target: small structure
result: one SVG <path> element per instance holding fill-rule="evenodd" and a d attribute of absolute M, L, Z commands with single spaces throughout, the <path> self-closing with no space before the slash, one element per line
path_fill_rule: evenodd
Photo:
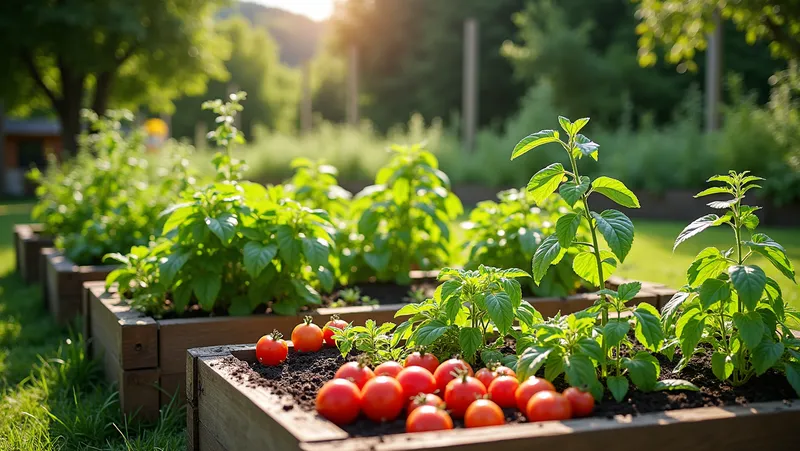
<path fill-rule="evenodd" d="M 0 114 L 0 148 L 1 156 L 0 162 L 0 179 L 2 183 L 0 187 L 3 194 L 14 196 L 31 195 L 34 187 L 26 181 L 25 175 L 33 166 L 42 169 L 46 166 L 49 154 L 53 154 L 60 158 L 62 149 L 61 125 L 57 120 L 44 118 L 20 119 L 3 119 Z"/>

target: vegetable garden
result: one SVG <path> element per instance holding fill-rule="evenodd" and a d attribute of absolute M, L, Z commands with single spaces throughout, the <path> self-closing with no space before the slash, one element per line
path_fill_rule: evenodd
<path fill-rule="evenodd" d="M 712 176 L 699 197 L 711 196 L 710 208 L 717 211 L 693 221 L 675 238 L 675 248 L 708 228 L 731 227 L 730 247 L 703 249 L 686 270 L 685 284 L 676 291 L 654 282 L 622 279 L 613 275 L 636 246 L 634 224 L 623 211 L 640 207 L 638 197 L 618 179 L 580 175 L 588 160 L 598 160 L 601 147 L 582 133 L 590 120 L 558 118 L 560 130 L 541 130 L 520 140 L 509 156 L 524 165 L 526 153 L 561 147 L 569 164 L 554 163 L 534 173 L 525 189 L 500 192 L 496 202 L 483 202 L 467 213 L 434 155 L 418 145 L 388 149 L 392 157 L 370 186 L 355 195 L 339 187 L 336 167 L 302 158 L 291 163 L 295 175 L 284 184 L 265 186 L 242 179 L 246 164 L 232 155 L 245 138 L 235 125 L 245 93 L 203 104 L 217 114 L 217 128 L 208 135 L 220 149 L 213 158 L 216 180 L 203 182 L 187 170 L 185 147 L 170 149 L 170 159 L 148 159 L 139 136 L 124 131 L 124 114 L 93 118 L 75 160 L 32 175 L 39 185 L 34 217 L 43 225 L 17 234 L 18 267 L 39 268 L 52 315 L 61 322 L 81 315 L 87 354 L 102 365 L 107 379 L 117 384 L 122 411 L 135 420 L 157 420 L 160 411 L 176 402 L 186 406 L 189 449 L 449 449 L 466 445 L 478 450 L 504 443 L 515 449 L 549 445 L 588 450 L 624 428 L 631 437 L 622 448 L 675 446 L 674 438 L 688 446 L 710 446 L 716 437 L 734 450 L 759 440 L 770 446 L 784 443 L 800 416 L 800 340 L 796 334 L 800 313 L 785 300 L 780 284 L 752 259 L 758 256 L 794 284 L 796 271 L 783 246 L 758 230 L 758 207 L 745 204 L 761 179 L 746 172 Z M 620 209 L 591 210 L 598 195 L 612 200 Z M 492 425 L 494 433 L 470 431 Z M 459 232 L 453 222 L 466 218 Z"/>

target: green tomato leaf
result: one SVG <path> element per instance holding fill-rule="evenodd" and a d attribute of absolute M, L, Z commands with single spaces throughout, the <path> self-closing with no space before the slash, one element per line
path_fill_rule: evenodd
<path fill-rule="evenodd" d="M 717 248 L 708 247 L 698 254 L 687 271 L 687 280 L 689 284 L 694 287 L 701 285 L 706 279 L 716 278 L 728 269 L 729 263 L 720 252 Z"/>
<path fill-rule="evenodd" d="M 593 154 L 598 151 L 600 146 L 596 143 L 592 141 L 587 137 L 581 134 L 576 134 L 574 142 L 575 146 L 584 156 L 588 156 Z"/>
<path fill-rule="evenodd" d="M 606 210 L 599 214 L 592 212 L 590 213 L 597 223 L 597 227 L 605 239 L 612 251 L 617 257 L 620 262 L 623 262 L 630 250 L 634 239 L 634 227 L 630 219 L 618 210 Z"/>
<path fill-rule="evenodd" d="M 617 402 L 621 402 L 624 400 L 627 393 L 629 389 L 629 384 L 628 379 L 624 376 L 609 376 L 606 381 L 609 390 L 614 398 Z"/>
<path fill-rule="evenodd" d="M 562 116 L 558 116 L 558 120 L 560 125 L 565 132 L 569 135 L 572 135 L 572 126 L 573 128 L 571 121 L 567 118 Z"/>
<path fill-rule="evenodd" d="M 545 363 L 553 348 L 545 347 L 531 346 L 524 351 L 519 357 L 516 370 L 519 380 L 525 380 L 537 373 Z"/>
<path fill-rule="evenodd" d="M 662 318 L 667 324 L 671 323 L 673 315 L 676 313 L 680 306 L 689 300 L 693 298 L 694 293 L 684 292 L 676 292 L 671 298 L 664 306 L 662 309 Z"/>
<path fill-rule="evenodd" d="M 767 281 L 766 275 L 760 267 L 752 265 L 736 265 L 728 267 L 728 273 L 740 300 L 748 310 L 754 311 L 765 290 Z"/>
<path fill-rule="evenodd" d="M 628 321 L 624 319 L 609 319 L 603 329 L 603 337 L 608 346 L 614 346 L 618 345 L 630 330 L 630 325 Z"/>
<path fill-rule="evenodd" d="M 252 277 L 257 278 L 266 267 L 270 264 L 272 260 L 277 254 L 278 248 L 275 244 L 265 245 L 260 242 L 250 242 L 246 243 L 243 249 L 244 255 L 243 261 L 245 269 Z"/>
<path fill-rule="evenodd" d="M 313 269 L 317 269 L 318 267 L 327 265 L 330 250 L 330 246 L 328 242 L 322 238 L 308 237 L 301 238 L 303 253 Z"/>
<path fill-rule="evenodd" d="M 635 331 L 636 338 L 648 349 L 655 351 L 659 348 L 661 343 L 664 339 L 664 337 L 658 312 L 656 308 L 649 304 L 643 303 L 637 306 L 633 313 L 637 320 Z"/>
<path fill-rule="evenodd" d="M 641 290 L 642 286 L 641 282 L 636 281 L 620 284 L 617 291 L 618 292 L 617 296 L 620 301 L 628 301 L 633 299 Z"/>
<path fill-rule="evenodd" d="M 603 350 L 598 342 L 591 338 L 586 337 L 579 339 L 576 343 L 576 348 L 580 353 L 589 357 L 595 361 L 600 362 L 604 360 L 603 356 L 604 356 Z"/>
<path fill-rule="evenodd" d="M 715 194 L 733 194 L 733 192 L 730 188 L 724 187 L 711 187 L 702 191 L 694 196 L 694 198 L 697 198 Z"/>
<path fill-rule="evenodd" d="M 365 262 L 373 269 L 378 272 L 382 272 L 386 270 L 389 264 L 391 256 L 391 252 L 387 250 L 379 251 L 366 252 L 363 254 Z"/>
<path fill-rule="evenodd" d="M 472 327 L 462 327 L 459 332 L 459 345 L 464 357 L 471 360 L 483 343 L 483 338 L 480 330 Z"/>
<path fill-rule="evenodd" d="M 718 279 L 706 279 L 700 287 L 699 295 L 702 307 L 707 310 L 715 303 L 727 300 L 731 297 L 731 292 L 729 282 Z"/>
<path fill-rule="evenodd" d="M 776 268 L 785 276 L 795 282 L 795 272 L 792 263 L 789 259 L 783 246 L 773 240 L 768 236 L 761 233 L 752 235 L 751 240 L 743 243 L 747 245 L 755 252 L 757 252 L 766 258 Z"/>
<path fill-rule="evenodd" d="M 325 267 L 320 267 L 320 269 L 316 271 L 320 283 L 323 290 L 328 293 L 332 292 L 335 284 L 335 277 L 333 273 L 329 268 Z"/>
<path fill-rule="evenodd" d="M 781 342 L 774 342 L 770 339 L 764 339 L 753 351 L 751 355 L 753 366 L 756 371 L 757 375 L 762 375 L 769 369 L 775 365 L 783 354 L 786 346 Z"/>
<path fill-rule="evenodd" d="M 163 284 L 168 286 L 171 285 L 180 270 L 186 263 L 189 259 L 189 253 L 185 252 L 174 252 L 169 255 L 164 262 L 159 265 L 159 270 L 160 280 Z"/>
<path fill-rule="evenodd" d="M 567 213 L 559 218 L 556 224 L 556 234 L 560 247 L 565 249 L 570 247 L 576 235 L 581 222 L 581 216 L 575 213 Z"/>
<path fill-rule="evenodd" d="M 788 381 L 799 397 L 800 395 L 800 363 L 796 362 L 787 362 L 785 365 L 785 373 Z"/>
<path fill-rule="evenodd" d="M 558 188 L 564 176 L 565 172 L 562 164 L 558 163 L 554 163 L 544 168 L 535 174 L 530 180 L 527 186 L 527 190 L 531 195 L 531 197 L 538 206 Z"/>
<path fill-rule="evenodd" d="M 576 255 L 573 261 L 573 271 L 579 276 L 594 286 L 602 286 L 598 272 L 597 261 L 594 254 L 590 252 L 585 251 Z M 611 252 L 604 250 L 600 252 L 604 279 L 608 279 L 616 269 L 617 265 L 617 261 Z"/>
<path fill-rule="evenodd" d="M 736 312 L 733 316 L 733 321 L 745 346 L 751 351 L 754 351 L 761 342 L 765 331 L 765 326 L 762 317 L 758 312 L 753 311 L 746 313 Z"/>
<path fill-rule="evenodd" d="M 601 194 L 602 194 L 623 207 L 632 208 L 641 208 L 638 199 L 632 191 L 630 190 L 620 181 L 609 177 L 602 176 L 595 179 L 592 183 L 592 190 Z"/>
<path fill-rule="evenodd" d="M 660 366 L 657 359 L 647 352 L 640 351 L 631 359 L 627 358 L 623 359 L 623 365 L 628 371 L 629 376 L 634 384 L 643 391 L 650 391 L 654 389 L 660 372 Z"/>
<path fill-rule="evenodd" d="M 730 377 L 733 371 L 734 367 L 731 357 L 721 352 L 715 352 L 712 356 L 712 372 L 719 380 L 724 381 Z"/>
<path fill-rule="evenodd" d="M 211 311 L 215 303 L 218 294 L 221 288 L 221 274 L 200 275 L 192 280 L 192 287 L 199 304 L 204 311 Z"/>
<path fill-rule="evenodd" d="M 304 281 L 296 279 L 289 281 L 293 287 L 296 294 L 302 300 L 304 304 L 309 305 L 317 305 L 321 304 L 321 299 L 319 293 L 312 287 Z"/>
<path fill-rule="evenodd" d="M 522 298 L 522 292 L 520 283 L 513 279 L 509 279 L 503 278 L 499 280 L 504 291 L 509 297 L 511 301 L 513 309 L 517 309 L 520 305 Z"/>
<path fill-rule="evenodd" d="M 420 346 L 428 346 L 432 344 L 446 332 L 450 327 L 441 320 L 433 320 L 419 327 L 413 336 L 413 343 Z"/>
<path fill-rule="evenodd" d="M 683 355 L 688 357 L 693 355 L 702 337 L 705 324 L 706 315 L 695 308 L 685 311 L 677 321 L 676 326 L 675 333 L 678 339 Z"/>
<path fill-rule="evenodd" d="M 597 373 L 593 364 L 588 356 L 580 354 L 573 354 L 568 356 L 564 360 L 564 369 L 566 377 L 566 381 L 572 386 L 579 387 L 592 387 L 597 380 Z"/>
<path fill-rule="evenodd" d="M 514 314 L 516 309 L 513 305 L 509 296 L 504 292 L 486 294 L 485 301 L 485 305 L 491 319 L 494 324 L 502 334 L 506 334 L 513 324 L 515 316 Z"/>
<path fill-rule="evenodd" d="M 688 381 L 681 379 L 664 379 L 656 383 L 654 387 L 654 391 L 675 391 L 679 390 L 690 391 L 700 391 L 699 387 Z"/>
<path fill-rule="evenodd" d="M 573 180 L 563 183 L 559 189 L 559 193 L 564 200 L 568 203 L 570 207 L 574 207 L 574 206 L 588 190 L 590 185 L 590 179 L 586 176 L 581 176 L 579 184 Z"/>
<path fill-rule="evenodd" d="M 685 227 L 683 231 L 678 236 L 673 247 L 673 251 L 682 243 L 688 239 L 700 233 L 707 228 L 718 225 L 715 223 L 720 217 L 714 214 L 708 214 L 694 221 Z"/>
<path fill-rule="evenodd" d="M 238 224 L 238 219 L 233 215 L 229 213 L 224 213 L 215 218 L 209 217 L 205 217 L 205 223 L 209 230 L 215 235 L 226 245 L 230 244 L 236 234 L 236 228 Z"/>
<path fill-rule="evenodd" d="M 532 268 L 534 280 L 538 285 L 548 270 L 550 265 L 560 260 L 566 251 L 560 246 L 558 237 L 554 234 L 546 238 L 539 246 L 534 254 L 532 261 Z"/>
<path fill-rule="evenodd" d="M 293 229 L 285 224 L 278 227 L 278 228 L 276 233 L 280 256 L 289 266 L 294 267 L 300 263 L 300 257 L 302 245 L 299 240 L 295 239 L 295 233 Z"/>
<path fill-rule="evenodd" d="M 515 147 L 512 153 L 511 160 L 513 160 L 535 148 L 542 145 L 559 141 L 559 133 L 554 130 L 543 130 L 532 134 L 522 139 Z"/>

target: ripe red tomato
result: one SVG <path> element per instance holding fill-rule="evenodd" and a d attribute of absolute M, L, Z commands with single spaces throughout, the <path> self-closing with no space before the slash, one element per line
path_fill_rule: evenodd
<path fill-rule="evenodd" d="M 335 378 L 340 379 L 346 379 L 351 381 L 356 384 L 359 389 L 362 389 L 369 380 L 375 377 L 375 375 L 369 367 L 358 362 L 349 362 L 342 365 L 335 374 Z"/>
<path fill-rule="evenodd" d="M 495 377 L 497 377 L 501 375 L 505 375 L 509 376 L 516 377 L 516 373 L 511 369 L 505 366 L 501 365 L 494 369 L 493 373 L 494 373 Z"/>
<path fill-rule="evenodd" d="M 403 388 L 403 398 L 406 402 L 421 393 L 426 394 L 435 392 L 437 388 L 435 378 L 427 369 L 417 366 L 412 366 L 403 369 L 396 378 Z"/>
<path fill-rule="evenodd" d="M 570 404 L 573 416 L 576 417 L 585 417 L 590 415 L 594 408 L 595 400 L 591 393 L 582 391 L 575 387 L 569 387 L 562 393 L 568 400 Z"/>
<path fill-rule="evenodd" d="M 459 418 L 463 418 L 469 405 L 478 399 L 486 395 L 487 393 L 486 389 L 480 381 L 470 376 L 465 375 L 453 380 L 447 385 L 444 398 L 446 405 L 454 417 Z"/>
<path fill-rule="evenodd" d="M 553 391 L 541 391 L 532 396 L 527 405 L 526 414 L 530 422 L 565 420 L 572 418 L 572 413 L 569 400 L 563 395 Z"/>
<path fill-rule="evenodd" d="M 525 413 L 530 398 L 536 393 L 542 391 L 550 391 L 555 392 L 555 388 L 550 382 L 545 379 L 533 376 L 519 384 L 519 386 L 515 393 L 515 397 L 517 406 L 521 412 Z"/>
<path fill-rule="evenodd" d="M 323 332 L 318 326 L 312 323 L 312 319 L 310 316 L 306 316 L 303 324 L 296 325 L 292 332 L 291 337 L 295 350 L 299 352 L 315 352 L 322 348 L 323 340 Z"/>
<path fill-rule="evenodd" d="M 441 408 L 445 407 L 444 401 L 440 397 L 435 394 L 430 393 L 428 394 L 421 393 L 414 397 L 413 397 L 407 408 L 407 413 L 409 414 L 419 407 L 426 405 L 433 406 Z"/>
<path fill-rule="evenodd" d="M 470 404 L 465 413 L 465 425 L 467 428 L 491 426 L 501 425 L 505 424 L 505 417 L 500 407 L 493 401 L 486 399 L 478 399 Z"/>
<path fill-rule="evenodd" d="M 338 425 L 344 425 L 353 422 L 359 414 L 361 407 L 361 394 L 357 386 L 353 383 L 344 379 L 335 379 L 325 383 L 317 394 L 316 403 L 316 409 L 319 414 Z"/>
<path fill-rule="evenodd" d="M 346 328 L 349 324 L 345 321 L 340 319 L 337 315 L 333 315 L 330 320 L 323 328 L 323 338 L 325 343 L 331 346 L 335 346 L 335 341 L 333 337 L 334 333 L 334 328 L 342 330 Z"/>
<path fill-rule="evenodd" d="M 442 363 L 433 374 L 436 380 L 438 389 L 443 393 L 444 393 L 449 382 L 456 378 L 456 370 L 466 370 L 469 376 L 473 376 L 473 371 L 470 365 L 466 362 L 462 360 L 453 358 Z"/>
<path fill-rule="evenodd" d="M 452 420 L 447 412 L 435 406 L 421 406 L 412 412 L 408 417 L 406 421 L 406 432 L 410 433 L 417 432 L 425 432 L 454 429 Z"/>
<path fill-rule="evenodd" d="M 439 365 L 439 362 L 435 355 L 428 353 L 422 354 L 419 352 L 414 352 L 407 357 L 404 363 L 404 367 L 418 366 L 422 367 L 426 369 L 432 374 L 435 372 Z"/>
<path fill-rule="evenodd" d="M 374 371 L 375 375 L 378 376 L 382 375 L 389 376 L 395 378 L 403 370 L 403 366 L 399 363 L 394 361 L 387 361 L 377 366 Z"/>
<path fill-rule="evenodd" d="M 256 347 L 256 356 L 258 360 L 262 365 L 271 366 L 276 366 L 282 363 L 286 360 L 288 353 L 288 346 L 286 342 L 281 339 L 281 334 L 276 331 L 272 334 L 263 336 L 258 340 Z"/>
<path fill-rule="evenodd" d="M 495 376 L 491 370 L 487 368 L 480 368 L 475 374 L 475 378 L 479 380 L 484 386 L 488 388 L 492 381 L 494 380 Z"/>
<path fill-rule="evenodd" d="M 512 408 L 517 406 L 515 394 L 519 386 L 519 383 L 515 377 L 504 375 L 500 375 L 492 381 L 488 389 L 491 399 L 501 407 L 506 408 Z"/>
<path fill-rule="evenodd" d="M 403 389 L 399 382 L 393 378 L 388 376 L 378 376 L 368 381 L 364 386 L 361 393 L 362 397 L 362 410 L 368 418 L 376 422 L 389 421 L 396 419 L 399 416 L 405 405 L 405 401 L 403 397 Z"/>

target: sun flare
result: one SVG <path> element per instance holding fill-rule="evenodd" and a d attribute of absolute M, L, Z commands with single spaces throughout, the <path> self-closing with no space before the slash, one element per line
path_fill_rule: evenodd
<path fill-rule="evenodd" d="M 333 11 L 335 0 L 250 0 L 264 5 L 284 9 L 295 13 L 304 15 L 316 21 L 324 20 L 330 17 Z"/>

